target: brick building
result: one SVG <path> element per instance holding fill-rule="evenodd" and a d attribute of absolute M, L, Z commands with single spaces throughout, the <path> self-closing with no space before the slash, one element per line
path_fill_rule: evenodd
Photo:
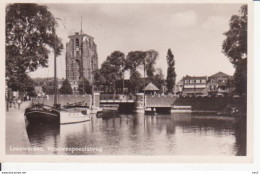
<path fill-rule="evenodd" d="M 213 75 L 208 77 L 208 91 L 209 95 L 224 95 L 228 93 L 229 91 L 229 87 L 228 89 L 227 84 L 228 80 L 232 77 L 222 72 L 219 72 Z"/>
<path fill-rule="evenodd" d="M 190 77 L 192 76 L 185 76 L 183 79 L 183 84 L 182 95 L 185 96 L 194 96 L 203 95 L 207 95 L 207 76 L 202 76 L 200 77 L 196 76 Z"/>
<path fill-rule="evenodd" d="M 69 81 L 72 87 L 74 93 L 78 91 L 78 86 L 79 82 L 83 77 L 88 80 L 92 85 L 93 81 L 93 71 L 97 70 L 98 68 L 98 58 L 97 51 L 96 47 L 97 47 L 93 37 L 86 34 L 80 34 L 77 32 L 73 35 L 69 36 L 70 40 L 69 41 L 66 45 L 66 77 Z"/>

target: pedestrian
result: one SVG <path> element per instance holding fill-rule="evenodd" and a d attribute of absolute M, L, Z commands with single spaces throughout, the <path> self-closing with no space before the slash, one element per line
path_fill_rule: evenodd
<path fill-rule="evenodd" d="M 12 103 L 14 108 L 16 109 L 16 102 L 15 98 L 13 98 Z"/>
<path fill-rule="evenodd" d="M 12 108 L 12 99 L 10 98 L 8 99 L 9 105 L 9 107 Z"/>
<path fill-rule="evenodd" d="M 20 106 L 22 102 L 20 98 L 19 97 L 17 101 L 18 105 L 18 111 L 20 108 Z"/>

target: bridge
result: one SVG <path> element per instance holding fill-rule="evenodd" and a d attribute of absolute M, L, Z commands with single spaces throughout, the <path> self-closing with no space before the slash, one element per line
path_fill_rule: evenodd
<path fill-rule="evenodd" d="M 128 95 L 114 94 L 116 95 L 110 94 L 101 94 L 100 99 L 100 106 L 105 109 L 113 110 L 122 109 L 120 110 L 131 109 L 135 109 L 136 107 L 144 111 L 159 111 L 157 112 L 164 111 L 171 111 L 175 102 L 177 98 L 177 96 L 171 95 L 145 95 L 145 107 L 143 107 L 143 94 L 139 94 L 139 97 L 135 96 Z"/>
<path fill-rule="evenodd" d="M 133 99 L 129 100 L 124 99 L 120 100 L 115 100 L 117 99 L 113 100 L 100 100 L 100 104 L 113 104 L 128 103 L 135 103 L 135 101 Z"/>
<path fill-rule="evenodd" d="M 135 103 L 135 97 L 130 95 L 116 94 L 115 95 L 111 94 L 102 94 L 100 97 L 100 104 L 113 104 L 128 103 Z"/>
<path fill-rule="evenodd" d="M 100 106 L 104 109 L 110 110 L 114 110 L 129 111 L 134 109 L 135 103 L 135 97 L 130 95 L 116 94 L 101 94 L 100 97 Z"/>

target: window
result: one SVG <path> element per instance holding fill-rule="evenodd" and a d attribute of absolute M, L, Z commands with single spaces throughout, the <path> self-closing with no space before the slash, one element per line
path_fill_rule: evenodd
<path fill-rule="evenodd" d="M 189 80 L 185 80 L 185 83 L 188 84 L 189 82 Z"/>
<path fill-rule="evenodd" d="M 200 83 L 200 80 L 196 80 L 196 83 Z"/>
<path fill-rule="evenodd" d="M 190 80 L 190 83 L 194 83 L 195 81 L 194 80 Z"/>
<path fill-rule="evenodd" d="M 91 39 L 89 37 L 89 46 L 91 49 Z"/>
<path fill-rule="evenodd" d="M 206 83 L 206 80 L 204 79 L 200 81 L 202 82 L 200 83 Z"/>
<path fill-rule="evenodd" d="M 75 42 L 77 43 L 75 43 L 76 47 L 79 47 L 79 39 L 77 37 Z"/>

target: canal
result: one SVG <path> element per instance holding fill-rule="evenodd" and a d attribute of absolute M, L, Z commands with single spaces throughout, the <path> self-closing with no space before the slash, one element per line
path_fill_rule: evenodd
<path fill-rule="evenodd" d="M 128 114 L 120 113 L 116 111 L 108 111 L 103 113 L 101 119 L 94 116 L 92 120 L 87 122 L 57 126 L 47 125 L 36 125 L 24 124 L 25 136 L 29 143 L 27 145 L 21 142 L 18 144 L 25 147 L 29 146 L 39 148 L 39 151 L 27 151 L 28 154 L 85 155 L 181 155 L 190 156 L 194 155 L 213 156 L 235 156 L 246 155 L 246 131 L 245 122 L 239 119 L 232 117 L 219 117 L 208 115 L 174 114 L 164 114 L 148 115 L 132 113 Z M 11 141 L 7 141 L 7 154 L 14 154 L 14 152 L 10 152 Z M 20 140 L 17 137 L 16 142 Z"/>

